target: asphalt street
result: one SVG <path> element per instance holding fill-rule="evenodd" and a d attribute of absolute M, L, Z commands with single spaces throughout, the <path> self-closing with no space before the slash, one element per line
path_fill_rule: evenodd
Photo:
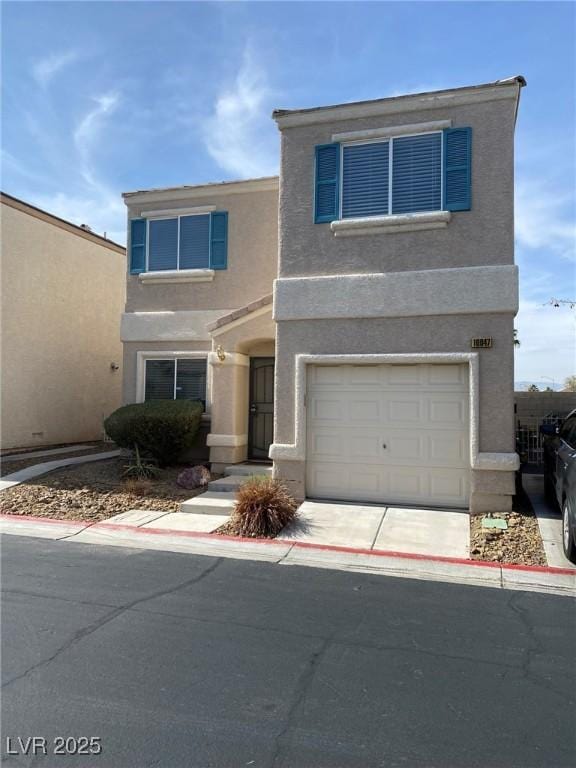
<path fill-rule="evenodd" d="M 6 536 L 2 539 L 2 758 L 5 766 L 88 766 L 92 768 L 221 768 L 249 766 L 256 768 L 433 768 L 573 767 L 576 763 L 576 602 L 566 597 L 244 561 Z"/>

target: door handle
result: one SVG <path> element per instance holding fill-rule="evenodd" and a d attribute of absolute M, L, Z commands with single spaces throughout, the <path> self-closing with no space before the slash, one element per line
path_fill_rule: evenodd
<path fill-rule="evenodd" d="M 256 414 L 258 409 L 256 404 L 251 404 L 250 409 L 250 413 L 252 414 Z"/>

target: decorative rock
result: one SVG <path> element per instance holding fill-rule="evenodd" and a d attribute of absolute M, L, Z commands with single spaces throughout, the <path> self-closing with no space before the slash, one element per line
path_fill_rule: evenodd
<path fill-rule="evenodd" d="M 178 485 L 188 490 L 192 490 L 196 488 L 206 486 L 210 480 L 211 476 L 209 471 L 204 465 L 199 465 L 185 469 L 179 474 L 176 481 Z"/>

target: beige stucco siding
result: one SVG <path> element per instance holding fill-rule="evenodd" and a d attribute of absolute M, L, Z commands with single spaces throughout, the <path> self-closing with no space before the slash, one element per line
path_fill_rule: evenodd
<path fill-rule="evenodd" d="M 102 244 L 67 225 L 25 211 L 23 206 L 1 205 L 2 262 L 2 322 L 1 425 L 2 447 L 6 448 L 100 439 L 102 432 L 102 421 L 121 403 L 122 359 L 119 325 L 125 294 L 125 257 L 123 249 Z M 111 371 L 111 362 L 121 366 L 118 371 Z"/>
<path fill-rule="evenodd" d="M 481 104 L 453 106 L 447 104 L 440 109 L 429 109 L 404 115 L 395 114 L 283 129 L 281 136 L 280 255 L 279 277 L 404 271 L 513 263 L 513 141 L 515 114 L 515 100 L 510 98 Z M 313 184 L 314 150 L 316 145 L 331 142 L 333 133 L 372 129 L 448 119 L 452 121 L 452 127 L 472 126 L 472 210 L 453 214 L 446 228 L 417 232 L 403 232 L 372 236 L 335 237 L 329 224 L 313 224 Z"/>
<path fill-rule="evenodd" d="M 216 271 L 213 281 L 200 283 L 166 284 L 144 285 L 137 276 L 128 274 L 126 312 L 170 310 L 218 310 L 230 311 L 245 305 L 269 293 L 277 271 L 278 231 L 278 190 L 256 191 L 228 194 L 208 187 L 205 197 L 194 197 L 189 200 L 164 198 L 161 203 L 157 201 L 135 205 L 127 198 L 128 218 L 138 217 L 144 211 L 215 205 L 217 210 L 228 211 L 228 269 Z"/>

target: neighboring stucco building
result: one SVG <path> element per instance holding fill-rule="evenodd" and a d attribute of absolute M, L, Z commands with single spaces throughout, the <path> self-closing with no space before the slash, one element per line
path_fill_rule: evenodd
<path fill-rule="evenodd" d="M 125 248 L 115 243 L 6 194 L 0 196 L 2 261 L 1 270 L 1 449 L 47 445 L 102 439 L 102 420 L 121 404 L 121 369 L 122 348 L 119 331 L 119 320 L 125 297 Z"/>
<path fill-rule="evenodd" d="M 271 456 L 275 475 L 283 478 L 296 496 L 426 506 L 468 507 L 473 511 L 510 509 L 518 460 L 514 446 L 513 319 L 518 307 L 518 278 L 514 260 L 513 201 L 513 149 L 521 76 L 490 84 L 333 106 L 273 113 L 281 135 L 281 179 L 270 179 L 125 194 L 131 230 L 127 309 L 122 322 L 125 345 L 125 400 L 195 396 L 205 400 L 210 458 L 216 471 L 228 464 Z"/>

